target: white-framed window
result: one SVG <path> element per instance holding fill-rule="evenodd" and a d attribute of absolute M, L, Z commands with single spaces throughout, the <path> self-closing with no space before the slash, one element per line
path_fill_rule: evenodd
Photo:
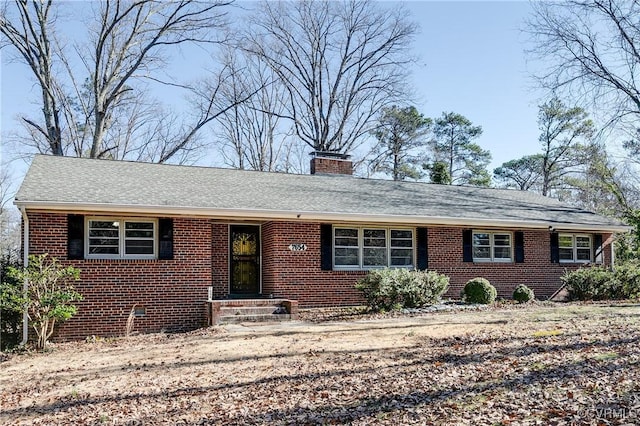
<path fill-rule="evenodd" d="M 415 250 L 414 237 L 414 229 L 405 228 L 357 227 L 336 226 L 333 230 L 333 264 L 335 269 L 371 269 L 387 267 L 399 267 L 410 268 L 414 266 L 414 254 Z"/>
<path fill-rule="evenodd" d="M 359 230 L 350 228 L 334 228 L 334 265 L 338 267 L 348 267 L 359 268 L 360 264 L 359 257 Z"/>
<path fill-rule="evenodd" d="M 559 258 L 560 262 L 571 263 L 588 263 L 592 261 L 592 239 L 591 235 L 575 234 L 559 234 L 558 238 L 559 246 Z"/>
<path fill-rule="evenodd" d="M 513 237 L 511 233 L 505 232 L 479 231 L 473 231 L 472 243 L 473 245 L 473 262 L 513 262 Z"/>
<path fill-rule="evenodd" d="M 133 218 L 90 217 L 86 219 L 85 248 L 86 258 L 119 259 L 117 258 L 153 259 L 157 257 L 157 219 Z"/>
<path fill-rule="evenodd" d="M 414 252 L 414 232 L 410 229 L 390 229 L 390 266 L 395 267 L 409 267 L 413 266 Z"/>

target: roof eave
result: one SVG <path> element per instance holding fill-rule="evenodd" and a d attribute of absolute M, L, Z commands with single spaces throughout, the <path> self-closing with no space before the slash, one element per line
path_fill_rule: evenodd
<path fill-rule="evenodd" d="M 627 232 L 632 228 L 624 225 L 606 225 L 544 221 L 510 220 L 430 216 L 392 215 L 349 213 L 321 212 L 279 210 L 218 208 L 173 206 L 151 206 L 120 204 L 26 201 L 15 200 L 14 204 L 20 208 L 39 210 L 81 212 L 95 214 L 107 213 L 141 215 L 170 215 L 230 219 L 269 220 L 320 221 L 364 223 L 410 224 L 421 225 L 458 226 L 521 228 L 528 229 L 549 229 L 554 228 L 558 230 L 593 232 Z"/>

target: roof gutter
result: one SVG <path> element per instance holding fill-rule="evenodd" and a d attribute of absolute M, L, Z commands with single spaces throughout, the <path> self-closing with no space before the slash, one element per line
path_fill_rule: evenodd
<path fill-rule="evenodd" d="M 22 214 L 24 228 L 23 243 L 23 267 L 26 268 L 28 267 L 29 259 L 29 219 L 26 210 L 26 206 L 21 206 L 20 210 Z M 25 309 L 23 313 L 23 328 L 21 345 L 24 346 L 28 341 L 29 323 L 29 319 L 27 309 Z M 23 294 L 26 296 L 28 292 L 28 280 L 25 276 L 23 283 Z"/>
<path fill-rule="evenodd" d="M 217 208 L 172 206 L 151 206 L 120 204 L 78 203 L 68 202 L 42 202 L 20 201 L 16 200 L 15 204 L 21 208 L 61 211 L 85 212 L 95 214 L 104 213 L 150 215 L 169 215 L 190 216 L 225 219 L 231 218 L 236 219 L 241 218 L 245 219 L 266 220 L 317 221 L 399 224 L 454 226 L 501 227 L 556 230 L 560 231 L 609 232 L 626 232 L 632 228 L 625 225 L 603 225 L 548 221 L 481 219 L 458 217 L 397 215 L 362 214 L 356 213 L 313 212 L 307 211 Z"/>

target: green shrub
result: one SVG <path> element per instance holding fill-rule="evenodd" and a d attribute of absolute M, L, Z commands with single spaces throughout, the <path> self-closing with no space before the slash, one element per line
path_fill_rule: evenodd
<path fill-rule="evenodd" d="M 565 273 L 561 278 L 562 282 L 566 285 L 571 300 L 600 300 L 623 299 L 636 299 L 640 298 L 640 261 L 636 260 L 632 260 L 616 265 L 615 270 L 602 266 L 588 267 L 581 268 L 577 270 Z"/>
<path fill-rule="evenodd" d="M 614 276 L 611 270 L 605 267 L 599 266 L 581 268 L 574 271 L 567 272 L 561 277 L 561 281 L 566 285 L 570 300 L 604 300 L 612 298 L 613 294 L 618 292 L 615 288 Z"/>
<path fill-rule="evenodd" d="M 385 269 L 371 271 L 356 284 L 356 288 L 362 292 L 369 307 L 376 311 L 400 309 L 404 307 L 409 308 L 415 308 L 438 302 L 448 288 L 449 280 L 447 276 L 431 271 L 413 271 L 405 269 Z"/>
<path fill-rule="evenodd" d="M 466 283 L 463 292 L 463 301 L 467 303 L 492 304 L 495 300 L 497 296 L 497 292 L 494 286 L 486 279 L 477 277 L 470 280 Z"/>
<path fill-rule="evenodd" d="M 617 266 L 614 272 L 615 282 L 615 288 L 618 289 L 621 298 L 632 299 L 640 299 L 640 260 L 635 260 L 633 261 L 628 261 Z"/>
<path fill-rule="evenodd" d="M 20 342 L 22 327 L 22 314 L 19 310 L 7 309 L 3 306 L 2 302 L 0 302 L 0 352 L 11 349 L 17 346 Z M 18 268 L 21 266 L 19 260 L 8 256 L 4 256 L 0 258 L 0 277 L 4 281 L 0 285 L 0 293 L 15 292 L 20 292 L 22 288 L 23 283 L 7 275 L 10 268 Z M 0 294 L 0 301 L 4 295 Z"/>
<path fill-rule="evenodd" d="M 535 299 L 534 291 L 525 285 L 520 283 L 515 289 L 513 293 L 513 299 L 520 303 L 525 303 L 531 301 Z"/>
<path fill-rule="evenodd" d="M 74 290 L 72 283 L 79 280 L 80 271 L 70 266 L 64 267 L 54 258 L 49 258 L 46 253 L 38 256 L 30 255 L 28 266 L 20 268 L 9 267 L 7 271 L 7 278 L 17 282 L 28 282 L 28 289 L 26 294 L 19 288 L 6 281 L 0 285 L 0 308 L 21 312 L 26 311 L 30 324 L 36 332 L 38 338 L 36 344 L 37 349 L 44 349 L 47 342 L 53 333 L 56 323 L 60 323 L 69 319 L 76 314 L 77 309 L 73 302 L 82 300 L 82 296 Z"/>

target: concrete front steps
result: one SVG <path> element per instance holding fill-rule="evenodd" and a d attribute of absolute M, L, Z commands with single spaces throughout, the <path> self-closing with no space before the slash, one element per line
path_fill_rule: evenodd
<path fill-rule="evenodd" d="M 298 302 L 294 300 L 284 299 L 225 299 L 223 300 L 211 300 L 206 302 L 207 324 L 212 325 L 247 322 L 258 322 L 281 321 L 294 320 L 298 318 Z"/>

